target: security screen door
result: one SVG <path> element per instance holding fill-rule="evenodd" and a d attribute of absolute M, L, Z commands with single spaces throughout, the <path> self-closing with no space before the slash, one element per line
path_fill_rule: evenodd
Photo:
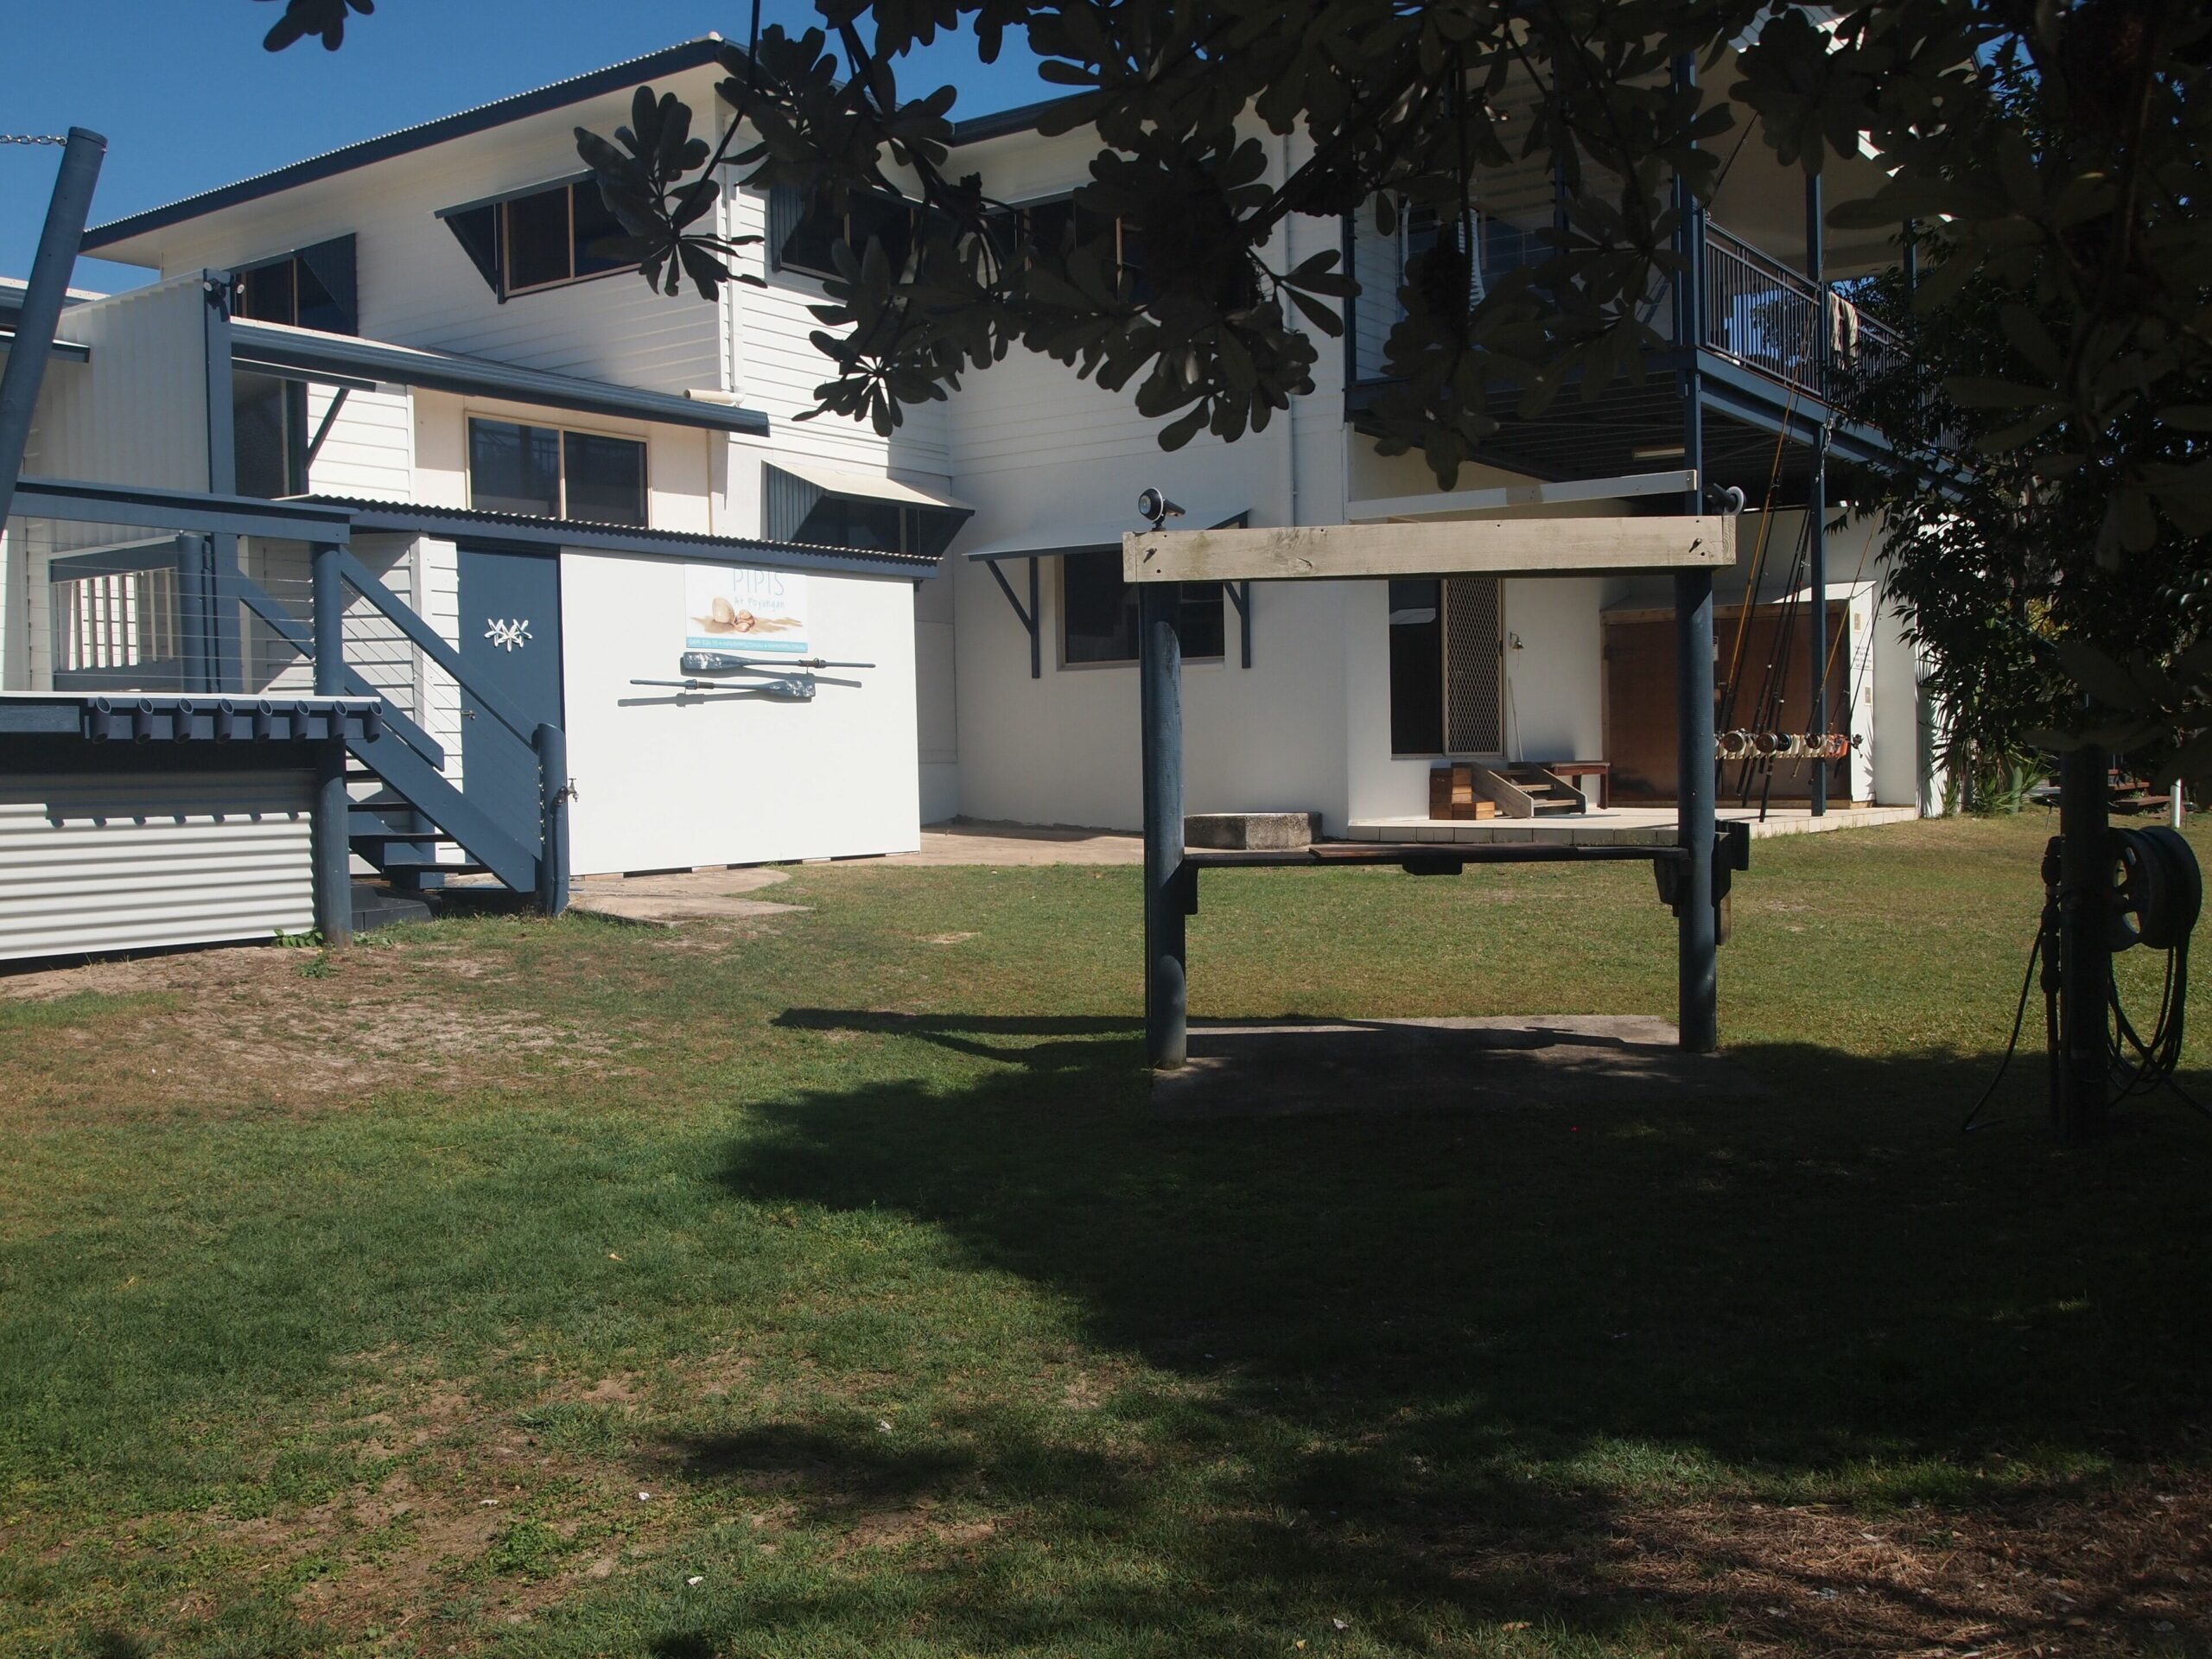
<path fill-rule="evenodd" d="M 1459 576 L 1444 581 L 1446 743 L 1449 753 L 1478 755 L 1501 755 L 1504 748 L 1504 689 L 1502 582 L 1495 577 Z"/>

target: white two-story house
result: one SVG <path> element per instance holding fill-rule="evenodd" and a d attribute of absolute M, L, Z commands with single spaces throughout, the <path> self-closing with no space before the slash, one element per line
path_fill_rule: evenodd
<path fill-rule="evenodd" d="M 1853 308 L 1807 275 L 1803 187 L 1751 144 L 1728 174 L 1705 238 L 1704 315 L 1675 321 L 1647 383 L 1508 427 L 1446 493 L 1416 458 L 1384 458 L 1363 429 L 1404 261 L 1430 228 L 1294 220 L 1283 260 L 1340 247 L 1367 287 L 1344 342 L 1325 341 L 1314 391 L 1264 433 L 1165 453 L 1132 404 L 1041 358 L 1009 359 L 884 436 L 807 412 L 826 365 L 810 343 L 830 227 L 809 202 L 725 184 L 718 212 L 765 285 L 669 298 L 592 251 L 613 226 L 575 155 L 574 128 L 613 129 L 642 84 L 714 110 L 721 41 L 711 36 L 95 226 L 86 251 L 156 272 L 155 287 L 69 308 L 27 474 L 266 498 L 346 514 L 353 557 L 485 680 L 502 707 L 565 730 L 575 869 L 596 873 L 902 850 L 924 823 L 956 817 L 1127 828 L 1139 818 L 1135 611 L 1117 552 L 1147 486 L 1182 505 L 1185 524 L 1294 524 L 1680 509 L 1685 456 L 1681 364 L 1698 365 L 1707 486 L 1744 491 L 1743 567 L 1719 594 L 1723 729 L 1803 734 L 1813 613 L 1821 615 L 1832 727 L 1858 741 L 1829 770 L 1837 805 L 1925 806 L 1929 768 L 1912 656 L 1881 600 L 1866 525 L 1825 532 L 1823 591 L 1808 588 L 1807 482 L 1823 443 L 1830 505 L 1847 498 L 1855 444 L 1822 402 L 1825 365 L 1873 340 Z M 1436 766 L 1457 758 L 1509 780 L 1560 762 L 1583 830 L 1672 793 L 1672 691 L 1660 594 L 1621 579 L 1216 585 L 1185 595 L 1187 804 L 1192 811 L 1312 810 L 1334 835 L 1426 817 Z M 0 589 L 6 690 L 35 696 L 125 680 L 167 645 L 90 629 L 124 533 L 53 526 L 19 509 Z M 464 781 L 510 770 L 448 664 L 360 604 L 353 588 L 347 660 Z M 1041 137 L 1033 109 L 966 123 L 959 157 L 994 196 L 1071 234 L 1118 236 L 1071 209 L 1090 151 L 1085 134 Z M 682 690 L 681 650 L 785 645 L 804 658 L 869 665 L 809 671 L 803 695 Z M 1513 264 L 1557 209 L 1550 180 L 1507 174 L 1480 201 L 1478 270 Z M 242 662 L 242 695 L 306 672 L 277 626 L 219 594 L 207 638 Z M 311 553 L 299 536 L 245 536 L 235 555 L 242 578 L 304 612 Z M 1750 766 L 1723 810 L 1802 807 L 1809 766 Z M 1879 240 L 1826 250 L 1830 283 L 1888 262 Z M 888 199 L 854 209 L 895 246 L 908 209 Z M 1296 143 L 1269 138 L 1278 170 L 1297 164 Z M 467 858 L 424 839 L 421 861 Z"/>

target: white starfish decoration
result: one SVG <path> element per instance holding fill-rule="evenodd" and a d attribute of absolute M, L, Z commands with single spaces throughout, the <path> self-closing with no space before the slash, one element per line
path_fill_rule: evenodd
<path fill-rule="evenodd" d="M 484 637 L 493 643 L 494 646 L 512 652 L 532 639 L 529 619 L 506 620 L 487 618 L 488 626 Z"/>

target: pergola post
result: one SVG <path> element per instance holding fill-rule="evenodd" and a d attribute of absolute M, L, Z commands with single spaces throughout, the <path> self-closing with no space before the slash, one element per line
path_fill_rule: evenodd
<path fill-rule="evenodd" d="M 1808 487 L 1809 621 L 1810 641 L 1808 734 L 1824 740 L 1829 726 L 1827 606 L 1825 537 L 1827 408 L 1833 361 L 1828 290 L 1825 278 L 1821 181 L 1815 173 L 1807 177 L 1805 187 L 1807 273 L 1815 288 L 1814 360 L 1822 392 L 1820 426 L 1810 465 Z M 1830 768 L 1817 753 L 1810 766 L 1810 812 L 1815 818 L 1826 816 Z"/>
<path fill-rule="evenodd" d="M 2107 750 L 2091 745 L 2065 752 L 2060 757 L 2060 858 L 2057 943 L 2063 1052 L 2056 1057 L 2052 1104 L 2054 1128 L 2062 1141 L 2079 1142 L 2102 1128 L 2110 1105 L 2112 1063 L 2107 1043 L 2112 968 L 2108 936 L 2112 865 L 2107 849 L 2109 806 Z"/>
<path fill-rule="evenodd" d="M 310 830 L 315 918 L 326 946 L 339 947 L 352 943 L 352 895 L 350 831 L 351 799 L 346 785 L 347 754 L 342 712 L 334 706 L 328 715 L 328 735 L 315 749 L 316 790 Z M 334 698 L 345 696 L 344 638 L 344 594 L 341 574 L 341 550 L 337 544 L 320 544 L 312 549 L 311 591 L 314 687 L 316 696 Z"/>
<path fill-rule="evenodd" d="M 1179 625 L 1182 587 L 1173 581 L 1141 583 L 1139 593 L 1144 884 L 1145 1019 L 1147 1059 L 1156 1070 L 1180 1069 L 1187 1058 L 1186 927 Z"/>
<path fill-rule="evenodd" d="M 1701 1053 L 1717 1049 L 1717 918 L 1714 893 L 1716 780 L 1713 579 L 1710 569 L 1677 570 L 1675 575 L 1678 753 L 1678 842 L 1686 855 L 1677 891 L 1678 1045 L 1686 1052 Z M 1686 349 L 1682 384 L 1685 465 L 1699 481 L 1686 495 L 1684 512 L 1698 513 L 1704 474 L 1700 331 L 1703 313 L 1704 214 L 1684 179 L 1675 181 L 1683 273 L 1677 282 L 1678 339 Z M 1679 85 L 1696 85 L 1695 60 L 1686 55 L 1677 59 L 1674 70 Z"/>

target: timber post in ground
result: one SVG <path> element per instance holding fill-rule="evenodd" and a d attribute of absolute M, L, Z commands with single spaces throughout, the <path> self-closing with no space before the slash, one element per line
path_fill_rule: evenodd
<path fill-rule="evenodd" d="M 351 944 L 353 912 L 350 836 L 351 801 L 346 782 L 347 760 L 343 711 L 334 706 L 328 715 L 328 736 L 315 747 L 316 786 L 311 833 L 315 919 L 326 946 L 339 947 Z M 336 698 L 345 695 L 343 587 L 340 571 L 341 549 L 334 543 L 313 548 L 311 591 L 314 686 L 317 697 Z"/>
<path fill-rule="evenodd" d="M 2060 867 L 2058 931 L 2061 1017 L 2063 1046 L 2054 1076 L 2053 1125 L 2061 1138 L 2072 1142 L 2087 1138 L 2102 1127 L 2110 1101 L 2111 1062 L 2107 1039 L 2112 957 L 2108 931 L 2112 867 L 2106 848 L 2108 826 L 2108 755 L 2102 748 L 2087 747 L 2063 753 L 2060 765 Z"/>
<path fill-rule="evenodd" d="M 1181 1068 L 1187 1056 L 1186 931 L 1181 690 L 1180 585 L 1169 581 L 1141 583 L 1139 593 L 1144 861 L 1145 1025 L 1148 1062 L 1158 1070 Z"/>

